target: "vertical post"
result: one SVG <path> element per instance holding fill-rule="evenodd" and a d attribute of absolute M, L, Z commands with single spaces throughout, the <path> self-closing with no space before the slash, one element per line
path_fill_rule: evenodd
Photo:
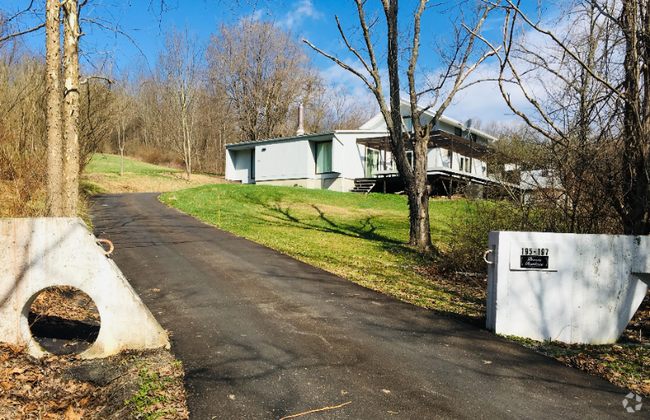
<path fill-rule="evenodd" d="M 303 104 L 304 103 L 300 102 L 298 110 L 298 128 L 296 134 L 297 135 L 301 135 L 305 134 L 304 127 L 304 109 Z"/>

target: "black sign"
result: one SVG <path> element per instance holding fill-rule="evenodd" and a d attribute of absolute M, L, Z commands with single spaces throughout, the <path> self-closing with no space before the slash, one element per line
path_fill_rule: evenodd
<path fill-rule="evenodd" d="M 530 269 L 548 269 L 549 265 L 549 256 L 521 255 L 520 258 L 520 267 Z"/>

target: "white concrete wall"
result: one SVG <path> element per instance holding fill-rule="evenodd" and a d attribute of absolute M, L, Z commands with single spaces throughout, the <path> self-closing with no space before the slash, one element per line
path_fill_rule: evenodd
<path fill-rule="evenodd" d="M 337 133 L 336 136 L 344 145 L 344 168 L 341 176 L 348 179 L 365 178 L 365 167 L 366 147 L 358 144 L 356 142 L 358 138 L 366 138 L 372 136 L 367 134 Z M 348 191 L 354 187 L 351 187 L 345 190 Z"/>
<path fill-rule="evenodd" d="M 314 189 L 327 189 L 332 191 L 347 192 L 354 188 L 354 179 L 342 178 L 330 173 L 329 175 L 317 178 L 303 179 L 274 180 L 270 181 L 261 181 L 256 183 L 259 185 L 270 185 L 279 186 L 300 187 Z"/>
<path fill-rule="evenodd" d="M 86 293 L 95 303 L 99 311 L 101 322 L 99 334 L 92 346 L 80 355 L 85 358 L 107 357 L 126 349 L 150 349 L 170 346 L 167 335 L 137 295 L 114 262 L 104 255 L 104 250 L 96 243 L 95 238 L 79 218 L 39 218 L 11 219 L 0 219 L 0 341 L 27 347 L 29 353 L 36 358 L 46 354 L 32 337 L 28 323 L 28 315 L 32 302 L 44 289 L 54 286 L 72 286 Z"/>
<path fill-rule="evenodd" d="M 650 237 L 642 236 L 588 235 L 520 232 L 490 232 L 489 247 L 493 252 L 489 257 L 494 263 L 488 267 L 487 328 L 500 334 L 520 336 L 540 340 L 556 340 L 569 343 L 587 343 L 596 344 L 613 343 L 618 339 L 647 293 L 650 280 Z M 520 267 L 522 250 L 548 249 L 548 268 L 528 269 Z"/>
<path fill-rule="evenodd" d="M 234 159 L 236 155 L 235 151 L 226 149 L 226 158 L 225 175 L 225 179 L 233 181 L 241 181 L 241 179 L 237 179 L 237 176 L 235 172 Z"/>

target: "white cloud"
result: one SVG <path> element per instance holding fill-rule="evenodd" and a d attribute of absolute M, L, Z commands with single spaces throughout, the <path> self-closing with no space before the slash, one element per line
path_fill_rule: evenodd
<path fill-rule="evenodd" d="M 297 26 L 301 26 L 306 18 L 311 18 L 317 20 L 322 18 L 322 13 L 317 10 L 311 0 L 300 0 L 292 5 L 292 9 L 286 14 L 284 19 L 280 23 L 287 28 L 291 29 Z"/>
<path fill-rule="evenodd" d="M 366 84 L 356 75 L 334 63 L 332 65 L 326 68 L 322 69 L 321 74 L 330 84 L 338 84 L 343 85 L 349 90 L 351 97 L 358 98 L 363 101 L 367 100 L 367 96 L 372 95 Z M 357 60 L 344 60 L 344 63 L 368 78 L 370 77 L 361 63 Z"/>

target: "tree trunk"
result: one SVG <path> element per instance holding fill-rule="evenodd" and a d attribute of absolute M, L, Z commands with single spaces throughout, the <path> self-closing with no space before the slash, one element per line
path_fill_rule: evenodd
<path fill-rule="evenodd" d="M 428 143 L 429 129 L 420 129 L 419 124 L 415 124 L 414 133 L 415 138 L 413 163 L 414 169 L 414 175 L 412 179 L 412 185 L 407 189 L 409 196 L 410 238 L 410 245 L 419 247 L 417 248 L 424 252 L 428 252 L 432 250 L 432 245 L 430 232 L 429 205 L 429 192 L 427 174 Z"/>
<path fill-rule="evenodd" d="M 410 226 L 410 237 L 409 244 L 416 247 L 423 252 L 429 252 L 432 247 L 428 211 L 427 164 L 427 139 L 423 142 L 415 140 L 413 166 L 408 161 L 403 136 L 410 138 L 409 133 L 402 133 L 402 124 L 400 92 L 399 67 L 398 0 L 391 0 L 384 8 L 387 20 L 388 36 L 388 63 L 390 91 L 390 116 L 391 124 L 387 123 L 392 148 L 399 173 L 403 180 L 408 198 Z M 419 117 L 416 113 L 412 119 L 412 121 Z"/>
<path fill-rule="evenodd" d="M 58 217 L 63 216 L 62 183 L 62 148 L 61 115 L 61 96 L 60 87 L 61 65 L 60 26 L 60 4 L 58 0 L 46 0 L 46 49 L 47 85 L 47 162 L 48 166 L 46 192 L 46 209 L 48 217 Z"/>
<path fill-rule="evenodd" d="M 432 245 L 430 233 L 430 223 L 428 207 L 429 199 L 428 187 L 426 183 L 426 176 L 423 180 L 415 176 L 415 182 L 408 192 L 409 215 L 410 223 L 410 245 L 415 246 L 422 252 L 427 252 L 432 250 Z"/>
<path fill-rule="evenodd" d="M 79 149 L 78 126 L 79 104 L 79 59 L 78 55 L 80 30 L 79 25 L 77 0 L 67 0 L 63 3 L 64 21 L 64 78 L 65 82 L 64 91 L 63 116 L 63 148 L 64 152 L 63 167 L 63 184 L 62 188 L 63 202 L 63 212 L 66 217 L 76 217 L 79 192 Z"/>
<path fill-rule="evenodd" d="M 649 117 L 645 106 L 641 104 L 642 99 L 648 101 L 647 97 L 642 96 L 640 83 L 642 74 L 641 63 L 648 64 L 647 57 L 641 44 L 646 40 L 639 40 L 639 22 L 645 39 L 650 28 L 646 27 L 647 23 L 644 18 L 640 21 L 639 16 L 643 17 L 640 11 L 638 0 L 628 0 L 622 2 L 621 22 L 626 44 L 626 49 L 624 63 L 625 76 L 623 84 L 625 93 L 625 102 L 623 112 L 623 184 L 626 188 L 623 192 L 622 214 L 624 233 L 632 235 L 645 235 L 650 234 L 649 208 L 650 188 L 648 176 L 649 165 L 648 134 L 647 126 Z M 650 81 L 646 79 L 644 85 Z"/>

